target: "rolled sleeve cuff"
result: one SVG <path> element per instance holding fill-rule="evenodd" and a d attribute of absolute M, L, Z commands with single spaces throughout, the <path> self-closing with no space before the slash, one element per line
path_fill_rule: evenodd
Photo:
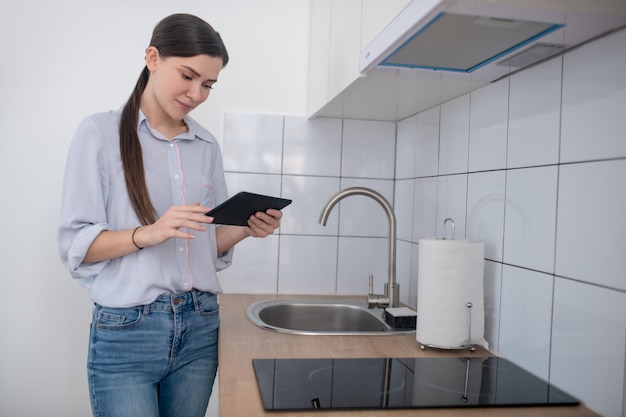
<path fill-rule="evenodd" d="M 100 223 L 85 227 L 78 232 L 68 252 L 68 267 L 73 278 L 86 278 L 96 275 L 101 272 L 108 261 L 104 261 L 91 263 L 83 263 L 86 254 L 94 240 L 100 233 L 106 230 L 111 230 L 110 225 L 103 223 Z"/>
<path fill-rule="evenodd" d="M 216 271 L 218 272 L 227 268 L 232 264 L 232 260 L 234 251 L 234 248 L 232 248 L 217 257 L 216 264 Z"/>

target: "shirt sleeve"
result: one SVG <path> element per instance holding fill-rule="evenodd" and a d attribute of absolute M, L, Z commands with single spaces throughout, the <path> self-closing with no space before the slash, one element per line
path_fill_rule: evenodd
<path fill-rule="evenodd" d="M 232 264 L 233 257 L 234 253 L 234 247 L 231 248 L 223 253 L 218 255 L 216 262 L 216 271 L 219 272 L 231 266 Z"/>
<path fill-rule="evenodd" d="M 104 230 L 111 230 L 105 211 L 108 179 L 107 166 L 104 160 L 106 156 L 103 150 L 103 131 L 92 118 L 87 118 L 81 122 L 76 131 L 68 152 L 64 174 L 60 224 L 57 235 L 58 250 L 62 262 L 73 278 L 91 278 L 99 274 L 104 268 L 108 261 L 89 263 L 82 262 L 94 239 Z"/>

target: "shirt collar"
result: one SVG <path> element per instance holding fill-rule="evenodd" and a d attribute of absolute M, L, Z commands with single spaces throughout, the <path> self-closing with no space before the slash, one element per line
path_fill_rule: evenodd
<path fill-rule="evenodd" d="M 210 143 L 214 143 L 214 137 L 204 128 L 192 118 L 188 115 L 183 119 L 188 129 L 187 131 L 176 136 L 173 140 L 193 140 L 197 138 Z M 141 109 L 139 110 L 137 127 L 138 131 L 143 125 L 148 130 L 156 137 L 163 139 L 165 139 L 161 134 L 150 127 L 148 119 Z"/>

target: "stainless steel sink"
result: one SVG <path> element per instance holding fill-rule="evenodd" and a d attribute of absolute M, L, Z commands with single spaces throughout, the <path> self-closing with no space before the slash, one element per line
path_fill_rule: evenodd
<path fill-rule="evenodd" d="M 368 309 L 366 301 L 353 300 L 303 299 L 269 299 L 256 302 L 249 306 L 246 313 L 247 318 L 254 324 L 265 329 L 285 333 L 317 335 L 395 335 L 415 333 L 415 329 L 395 329 L 386 324 L 383 318 L 383 309 Z"/>

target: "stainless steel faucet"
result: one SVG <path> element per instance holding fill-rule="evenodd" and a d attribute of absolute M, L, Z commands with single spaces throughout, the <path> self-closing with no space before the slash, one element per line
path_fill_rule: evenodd
<path fill-rule="evenodd" d="M 380 307 L 398 307 L 399 303 L 399 286 L 396 282 L 396 219 L 395 214 L 389 202 L 379 193 L 371 189 L 363 187 L 351 187 L 343 190 L 332 197 L 325 206 L 320 216 L 319 223 L 325 226 L 329 215 L 333 208 L 338 202 L 346 197 L 354 195 L 361 195 L 369 197 L 378 202 L 383 208 L 387 216 L 389 225 L 388 240 L 388 281 L 384 288 L 384 295 L 377 294 L 373 294 L 371 290 L 371 282 L 368 297 L 368 304 L 369 308 Z"/>

